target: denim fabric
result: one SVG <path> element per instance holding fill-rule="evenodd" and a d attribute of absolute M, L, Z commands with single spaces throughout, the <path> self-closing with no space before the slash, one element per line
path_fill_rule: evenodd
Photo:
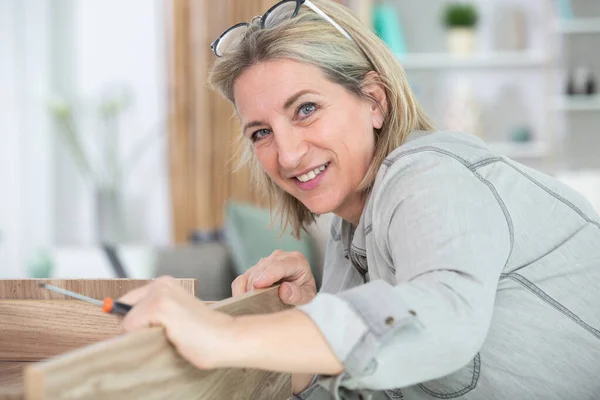
<path fill-rule="evenodd" d="M 341 376 L 323 378 L 307 392 L 309 400 L 358 398 L 419 400 L 426 399 L 600 399 L 600 217 L 590 204 L 579 194 L 553 178 L 490 151 L 478 137 L 452 132 L 414 132 L 406 143 L 389 155 L 382 165 L 357 227 L 336 217 L 333 222 L 325 259 L 324 279 L 321 291 L 312 302 L 300 308 L 316 323 L 346 368 Z"/>

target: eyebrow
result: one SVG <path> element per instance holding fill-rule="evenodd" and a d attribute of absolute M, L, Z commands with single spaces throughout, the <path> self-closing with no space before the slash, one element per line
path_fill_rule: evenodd
<path fill-rule="evenodd" d="M 305 89 L 307 90 L 302 90 L 296 93 L 286 100 L 283 106 L 283 110 L 288 110 L 298 99 L 307 94 L 319 94 L 316 92 L 311 90 Z M 268 125 L 262 121 L 252 121 L 245 125 L 243 129 L 244 134 L 248 129 L 260 126 Z"/>

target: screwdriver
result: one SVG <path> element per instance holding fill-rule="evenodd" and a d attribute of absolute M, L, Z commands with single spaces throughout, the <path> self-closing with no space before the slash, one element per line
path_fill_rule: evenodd
<path fill-rule="evenodd" d="M 99 300 L 89 297 L 67 290 L 51 285 L 43 283 L 38 282 L 38 286 L 55 292 L 94 304 L 100 306 L 105 313 L 120 314 L 124 315 L 133 308 L 131 307 L 133 306 L 116 301 L 111 298 L 107 298 L 103 301 Z"/>

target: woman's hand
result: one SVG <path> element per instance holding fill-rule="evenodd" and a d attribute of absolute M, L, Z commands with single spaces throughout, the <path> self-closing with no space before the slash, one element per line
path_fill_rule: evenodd
<path fill-rule="evenodd" d="M 199 300 L 174 282 L 174 278 L 166 277 L 161 277 L 142 287 L 131 291 L 118 300 L 134 306 L 123 319 L 123 327 L 126 332 L 130 332 L 154 326 L 163 326 L 170 341 L 181 355 L 200 369 L 211 369 L 223 367 L 232 346 L 230 337 L 233 333 L 234 317 L 210 309 Z"/>
<path fill-rule="evenodd" d="M 278 282 L 282 282 L 279 291 L 279 295 L 283 303 L 291 305 L 301 305 L 310 302 L 316 295 L 316 283 L 309 264 L 303 254 L 297 251 L 287 252 L 280 250 L 276 250 L 268 257 L 261 260 L 242 275 L 238 276 L 232 284 L 232 295 L 235 296 L 245 293 L 254 289 L 267 288 Z"/>
<path fill-rule="evenodd" d="M 180 355 L 200 369 L 235 368 L 248 368 L 293 373 L 293 390 L 301 391 L 310 382 L 308 373 L 314 371 L 319 374 L 336 375 L 343 371 L 343 366 L 337 358 L 318 328 L 306 314 L 296 309 L 259 315 L 231 316 L 211 309 L 178 285 L 169 277 L 161 277 L 142 287 L 129 292 L 117 300 L 134 306 L 124 317 L 123 326 L 127 333 L 155 326 L 163 326 L 168 339 L 174 346 Z M 312 288 L 314 294 L 314 280 L 311 274 L 309 279 L 293 279 L 298 288 L 304 288 L 303 298 L 308 298 L 312 281 Z M 292 256 L 293 262 L 288 259 L 284 265 L 301 264 L 297 256 Z"/>

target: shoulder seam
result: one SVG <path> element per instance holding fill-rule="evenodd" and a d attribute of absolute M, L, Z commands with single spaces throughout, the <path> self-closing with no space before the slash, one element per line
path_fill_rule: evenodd
<path fill-rule="evenodd" d="M 600 223 L 588 217 L 582 210 L 572 203 L 547 187 L 512 164 L 502 160 L 503 163 L 513 169 L 518 173 L 526 178 L 548 194 L 564 204 L 571 209 L 581 217 L 585 222 L 589 223 L 599 229 L 600 229 Z"/>
<path fill-rule="evenodd" d="M 510 246 L 509 253 L 504 268 L 508 264 L 512 255 L 514 247 L 514 228 L 511 215 L 503 201 L 500 197 L 494 185 L 477 172 L 476 168 L 493 162 L 504 161 L 501 157 L 493 157 L 482 160 L 475 163 L 471 163 L 451 152 L 432 146 L 425 146 L 419 148 L 402 152 L 388 160 L 386 159 L 383 164 L 388 168 L 401 158 L 405 156 L 427 151 L 436 152 L 451 158 L 459 162 L 467 168 L 482 184 L 488 188 L 496 200 L 497 203 L 504 215 L 509 232 Z"/>

